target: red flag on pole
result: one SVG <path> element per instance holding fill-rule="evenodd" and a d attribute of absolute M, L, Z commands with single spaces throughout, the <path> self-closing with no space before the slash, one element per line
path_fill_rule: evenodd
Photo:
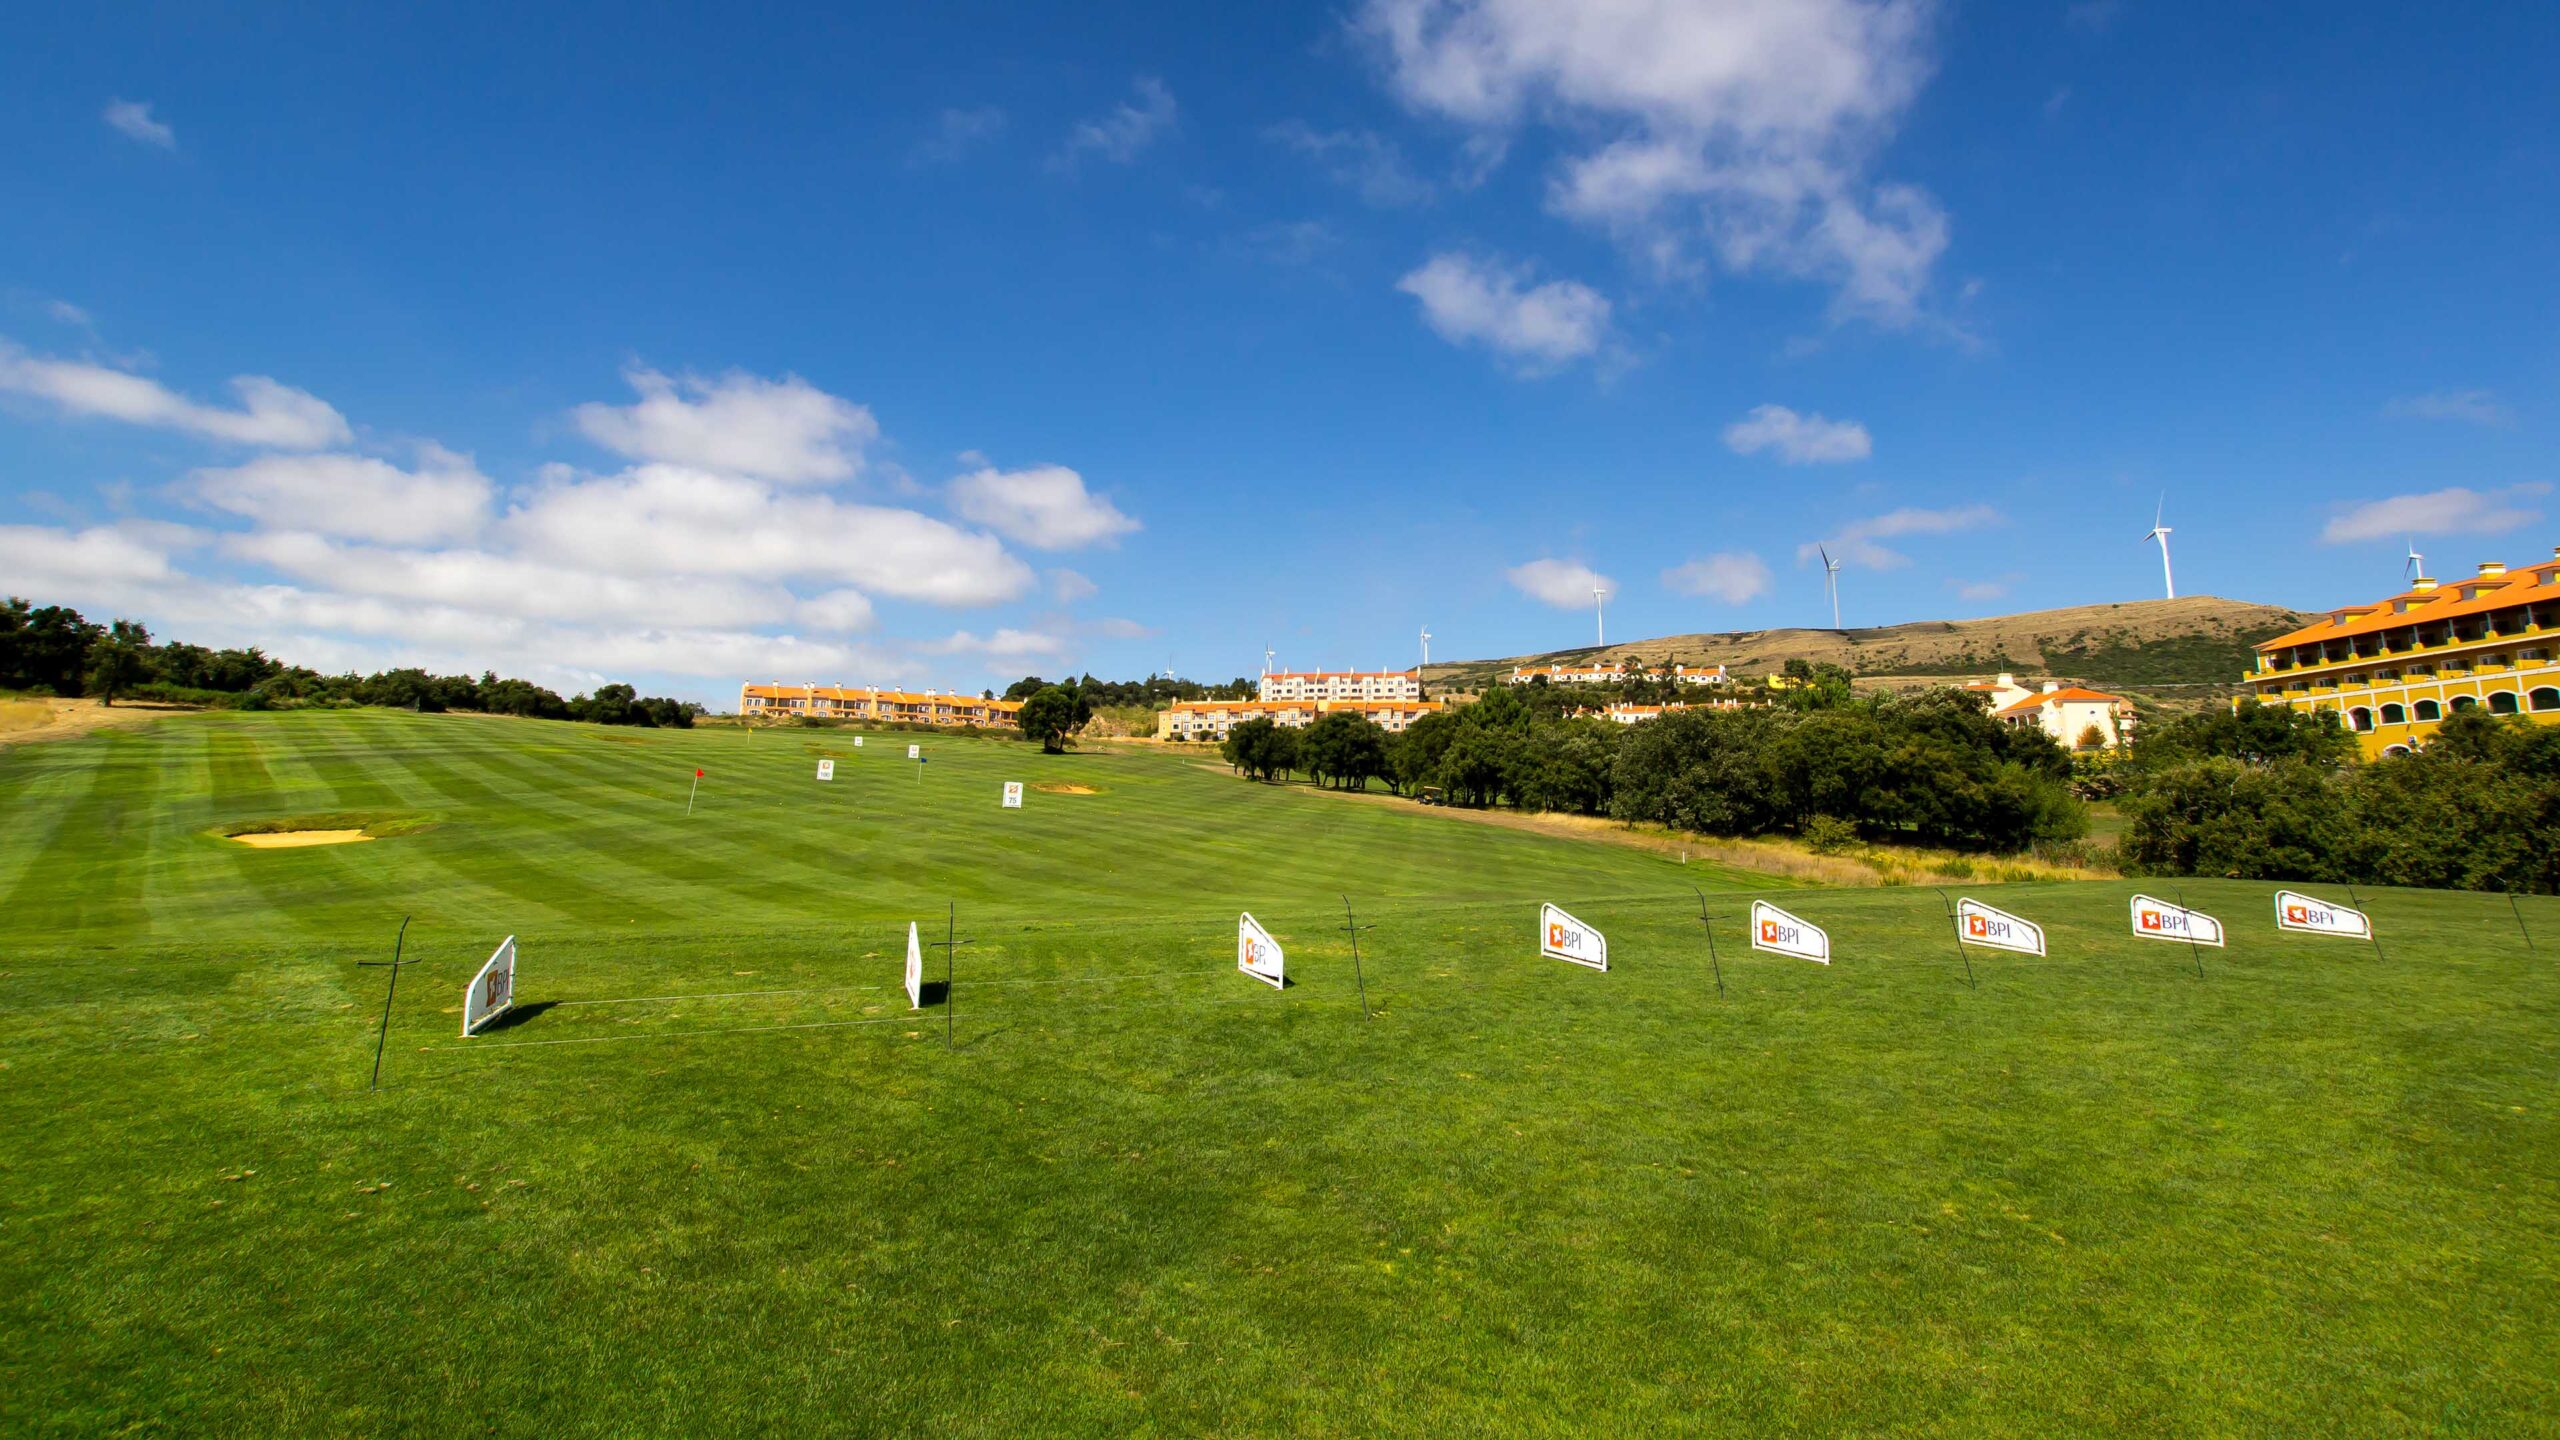
<path fill-rule="evenodd" d="M 697 768 L 695 779 L 703 778 L 705 773 L 703 769 Z"/>

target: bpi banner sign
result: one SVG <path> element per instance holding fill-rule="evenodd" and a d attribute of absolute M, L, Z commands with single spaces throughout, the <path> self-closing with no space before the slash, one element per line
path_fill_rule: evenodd
<path fill-rule="evenodd" d="M 513 1006 L 516 959 L 516 937 L 508 936 L 467 986 L 463 1008 L 462 1035 L 467 1038 Z"/>
<path fill-rule="evenodd" d="M 2296 892 L 2281 889 L 2274 897 L 2277 922 L 2280 930 L 2370 939 L 2373 933 L 2369 917 L 2359 910 L 2327 902 Z"/>
<path fill-rule="evenodd" d="M 1002 808 L 1017 809 L 1022 808 L 1022 804 L 1024 785 L 1020 782 L 1005 782 L 1003 788 Z"/>
<path fill-rule="evenodd" d="M 1957 920 L 1959 940 L 1964 943 L 2041 957 L 2046 954 L 2045 936 L 2040 927 L 2021 918 L 1966 898 L 1959 900 Z"/>
<path fill-rule="evenodd" d="M 911 760 L 921 760 L 921 745 L 912 743 L 907 748 L 907 757 Z"/>
<path fill-rule="evenodd" d="M 1238 969 L 1278 989 L 1285 988 L 1285 955 L 1281 948 L 1248 912 L 1240 914 L 1237 951 Z"/>
<path fill-rule="evenodd" d="M 912 1009 L 920 1009 L 923 978 L 923 963 L 918 930 L 915 922 L 911 922 L 905 965 L 905 989 L 910 999 Z"/>
<path fill-rule="evenodd" d="M 1826 964 L 1830 963 L 1829 939 L 1825 931 L 1765 902 L 1755 901 L 1751 910 L 1752 948 Z"/>
<path fill-rule="evenodd" d="M 1543 904 L 1540 917 L 1540 953 L 1544 956 L 1556 958 L 1605 972 L 1608 968 L 1606 940 L 1602 933 L 1579 921 L 1552 904 Z"/>
<path fill-rule="evenodd" d="M 831 781 L 834 773 L 834 761 L 830 758 L 821 758 L 817 763 L 816 778 L 820 781 Z"/>
<path fill-rule="evenodd" d="M 2136 937 L 2185 942 L 2219 948 L 2225 945 L 2223 929 L 2219 921 L 2205 914 L 2137 893 L 2131 900 L 2131 931 Z"/>

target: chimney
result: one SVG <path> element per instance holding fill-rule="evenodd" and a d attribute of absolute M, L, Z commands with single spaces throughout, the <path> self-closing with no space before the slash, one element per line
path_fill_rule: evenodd
<path fill-rule="evenodd" d="M 2059 690 L 2060 685 L 2059 681 L 2049 679 L 2043 682 L 2042 689 L 2043 693 L 2050 694 Z"/>
<path fill-rule="evenodd" d="M 2507 568 L 2503 562 L 2494 561 L 2480 563 L 2478 574 L 2482 578 L 2493 578 L 2505 575 Z"/>
<path fill-rule="evenodd" d="M 2000 672 L 1996 679 L 1996 684 L 2003 689 L 2015 687 L 2015 678 L 2012 672 Z"/>
<path fill-rule="evenodd" d="M 2412 592 L 2419 594 L 2433 593 L 2438 587 L 2438 582 L 2431 577 L 2421 576 L 2415 579 L 2412 584 Z"/>

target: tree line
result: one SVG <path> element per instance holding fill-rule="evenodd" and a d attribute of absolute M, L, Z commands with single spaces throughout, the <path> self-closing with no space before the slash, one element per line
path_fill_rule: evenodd
<path fill-rule="evenodd" d="M 1393 735 L 1361 716 L 1337 712 L 1295 731 L 1258 718 L 1235 726 L 1221 754 L 1241 774 L 1268 781 L 1301 772 L 1325 785 L 1359 789 L 1381 780 L 1394 791 L 1462 804 L 1599 815 L 1716 835 L 1842 833 L 1996 853 L 2077 839 L 2086 833 L 2086 813 L 2072 793 L 2070 756 L 2038 729 L 2001 724 L 1978 696 L 1946 687 L 1902 696 L 1859 696 L 1838 667 L 1813 666 L 1798 687 L 1744 707 L 1673 711 L 1633 727 L 1571 713 L 1587 699 L 1544 686 L 1498 687 L 1473 704 L 1425 716 Z"/>
<path fill-rule="evenodd" d="M 566 699 L 546 687 L 486 672 L 480 677 L 433 674 L 417 668 L 329 675 L 274 659 L 257 647 L 215 650 L 180 642 L 156 642 L 142 624 L 120 618 L 102 626 L 63 606 L 39 606 L 14 595 L 0 605 L 0 689 L 72 698 L 131 699 L 253 710 L 340 706 L 381 706 L 429 711 L 463 711 L 634 726 L 689 728 L 703 707 L 667 697 L 641 697 L 631 685 L 616 683 Z"/>

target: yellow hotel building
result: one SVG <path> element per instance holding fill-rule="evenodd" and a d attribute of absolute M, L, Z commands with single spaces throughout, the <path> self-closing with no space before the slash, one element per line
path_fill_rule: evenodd
<path fill-rule="evenodd" d="M 1004 727 L 1016 725 L 1021 703 L 953 693 L 911 692 L 865 688 L 743 683 L 739 713 L 746 717 L 853 719 L 950 726 Z"/>
<path fill-rule="evenodd" d="M 2406 591 L 2374 603 L 2331 611 L 2325 620 L 2258 645 L 2255 671 L 2243 678 L 2261 703 L 2337 712 L 2370 758 L 2422 748 L 2445 716 L 2476 705 L 2493 714 L 2520 714 L 2545 723 L 2560 722 L 2560 668 L 2552 658 L 2560 640 L 2560 548 L 2551 562 L 2511 572 L 2504 563 L 2484 563 L 2474 577 L 2442 584 L 2422 576 Z"/>

